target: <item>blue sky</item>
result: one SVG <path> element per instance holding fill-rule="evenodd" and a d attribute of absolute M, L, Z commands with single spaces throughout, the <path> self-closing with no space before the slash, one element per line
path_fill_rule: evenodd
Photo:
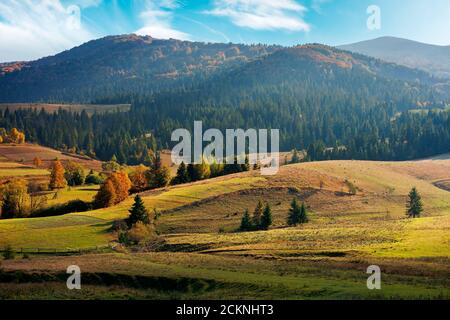
<path fill-rule="evenodd" d="M 396 36 L 439 45 L 450 45 L 450 1 L 446 0 L 247 0 L 1 0 L 0 5 L 0 61 L 30 60 L 57 53 L 81 44 L 87 41 L 108 35 L 129 33 L 148 34 L 156 38 L 175 38 L 195 41 L 216 42 L 257 43 L 279 44 L 288 46 L 308 42 L 318 42 L 333 45 L 344 44 L 384 36 Z M 367 9 L 371 4 L 380 7 L 381 28 L 377 30 L 369 30 L 367 26 L 368 14 Z"/>

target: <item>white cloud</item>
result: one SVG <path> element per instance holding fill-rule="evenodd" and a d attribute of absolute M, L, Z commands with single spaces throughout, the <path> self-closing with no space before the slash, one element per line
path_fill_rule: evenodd
<path fill-rule="evenodd" d="M 257 30 L 277 30 L 300 31 L 309 31 L 311 26 L 303 20 L 303 14 L 306 10 L 306 8 L 294 0 L 215 0 L 213 10 L 204 11 L 204 13 L 216 16 L 227 17 L 236 25 L 241 27 L 245 27 Z"/>
<path fill-rule="evenodd" d="M 190 40 L 190 35 L 181 31 L 177 30 L 172 27 L 173 11 L 178 7 L 178 3 L 173 0 L 165 0 L 153 1 L 147 1 L 146 10 L 140 14 L 145 25 L 134 33 L 140 35 L 149 35 L 155 38 L 162 39 L 167 39 L 172 38 L 182 40 Z"/>
<path fill-rule="evenodd" d="M 94 38 L 80 23 L 80 12 L 79 8 L 73 6 L 65 6 L 58 0 L 2 0 L 0 3 L 0 61 L 11 61 L 32 60 L 57 53 L 75 46 Z M 100 2 L 96 0 L 80 0 L 80 5 L 91 5 Z"/>

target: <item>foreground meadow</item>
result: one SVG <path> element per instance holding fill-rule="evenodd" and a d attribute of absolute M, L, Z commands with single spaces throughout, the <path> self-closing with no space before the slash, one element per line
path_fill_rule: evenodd
<path fill-rule="evenodd" d="M 9 245 L 17 251 L 26 252 L 26 260 L 19 253 L 14 260 L 2 261 L 0 277 L 0 298 L 139 298 L 152 299 L 187 298 L 226 299 L 230 298 L 305 299 L 382 299 L 404 298 L 437 299 L 450 298 L 450 193 L 445 187 L 450 179 L 450 160 L 428 161 L 394 163 L 347 161 L 307 163 L 282 167 L 275 177 L 262 177 L 256 171 L 143 193 L 146 207 L 162 212 L 157 228 L 165 243 L 155 252 L 136 252 L 117 247 L 115 234 L 110 230 L 113 222 L 127 217 L 132 198 L 112 208 L 56 217 L 0 221 L 0 248 Z M 270 231 L 236 232 L 245 208 L 253 210 L 258 200 L 267 201 L 272 206 L 274 223 Z M 306 202 L 310 215 L 310 223 L 297 227 L 285 227 L 290 201 L 294 198 Z M 406 195 L 413 186 L 417 187 L 423 196 L 425 211 L 420 219 L 407 219 L 405 215 Z M 83 273 L 83 290 L 74 293 L 65 288 L 66 267 L 74 264 L 79 265 Z M 373 264 L 381 266 L 383 283 L 382 290 L 369 291 L 366 286 L 366 268 Z M 349 189 L 349 185 L 356 188 L 356 194 Z"/>

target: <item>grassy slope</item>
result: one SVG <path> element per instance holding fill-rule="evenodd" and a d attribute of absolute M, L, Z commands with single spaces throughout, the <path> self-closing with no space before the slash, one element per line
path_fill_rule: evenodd
<path fill-rule="evenodd" d="M 81 264 L 88 272 L 99 273 L 142 275 L 175 278 L 186 277 L 200 281 L 213 280 L 218 282 L 214 289 L 195 292 L 171 292 L 175 297 L 212 298 L 234 297 L 299 298 L 338 298 L 449 297 L 450 221 L 450 193 L 436 187 L 433 183 L 450 178 L 450 161 L 433 161 L 402 163 L 390 163 L 337 161 L 333 162 L 310 163 L 284 167 L 276 177 L 261 177 L 255 172 L 215 179 L 194 184 L 150 192 L 143 194 L 147 207 L 165 210 L 158 229 L 165 234 L 168 252 L 136 255 L 118 254 L 66 257 L 42 257 L 27 261 L 4 262 L 5 270 L 50 270 L 48 272 L 62 272 L 69 263 Z M 16 247 L 67 248 L 82 248 L 108 244 L 114 237 L 108 230 L 112 220 L 126 217 L 132 198 L 117 207 L 80 214 L 41 219 L 0 221 L 0 247 L 8 243 Z M 267 232 L 235 233 L 244 207 L 252 210 L 259 198 L 270 202 L 274 211 L 274 229 Z M 306 202 L 311 210 L 311 223 L 295 228 L 286 228 L 284 223 L 289 205 L 293 197 Z M 416 220 L 404 219 L 404 207 L 407 191 L 416 185 L 423 196 L 426 208 L 424 217 Z M 383 267 L 383 292 L 370 292 L 365 287 L 365 268 L 372 263 Z M 154 287 L 140 290 L 117 288 L 118 297 L 129 294 L 136 297 L 148 297 L 149 292 L 156 294 L 152 297 L 169 298 Z M 15 286 L 8 288 L 8 297 L 20 296 L 27 287 Z M 360 191 L 352 196 L 347 194 L 345 179 L 353 182 Z M 108 297 L 101 287 L 90 288 L 92 297 Z M 56 282 L 51 289 L 65 297 L 73 297 Z M 45 290 L 36 285 L 33 290 Z M 217 233 L 221 227 L 226 233 Z"/>

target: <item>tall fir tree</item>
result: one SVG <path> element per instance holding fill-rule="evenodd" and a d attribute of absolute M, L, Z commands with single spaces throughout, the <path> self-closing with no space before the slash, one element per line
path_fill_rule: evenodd
<path fill-rule="evenodd" d="M 287 221 L 288 225 L 292 226 L 296 226 L 299 222 L 301 213 L 301 209 L 298 204 L 296 199 L 294 198 L 292 202 L 291 203 L 291 207 L 289 210 L 288 220 Z"/>
<path fill-rule="evenodd" d="M 150 223 L 150 216 L 148 211 L 146 208 L 142 199 L 139 195 L 136 195 L 135 200 L 134 198 L 134 203 L 130 211 L 130 215 L 128 219 L 127 220 L 127 224 L 130 229 L 133 225 L 134 225 L 139 222 L 146 224 L 146 225 Z"/>
<path fill-rule="evenodd" d="M 176 176 L 174 180 L 174 184 L 183 184 L 189 182 L 189 178 L 187 170 L 187 168 L 184 162 L 182 162 L 179 167 L 178 167 Z"/>
<path fill-rule="evenodd" d="M 267 203 L 264 209 L 263 214 L 261 218 L 260 228 L 263 230 L 268 230 L 270 226 L 271 226 L 273 221 L 272 217 L 272 213 L 270 205 Z"/>
<path fill-rule="evenodd" d="M 240 227 L 240 231 L 249 231 L 253 229 L 252 223 L 248 209 L 246 209 L 242 218 Z"/>
<path fill-rule="evenodd" d="M 408 196 L 407 209 L 407 216 L 411 218 L 415 218 L 420 217 L 423 211 L 423 203 L 420 195 L 416 187 L 413 187 Z"/>
<path fill-rule="evenodd" d="M 259 200 L 257 205 L 254 211 L 252 219 L 252 223 L 255 228 L 258 228 L 261 224 L 261 218 L 263 214 L 264 207 L 262 202 L 263 201 Z"/>
<path fill-rule="evenodd" d="M 308 222 L 309 220 L 307 211 L 305 203 L 302 203 L 300 210 L 300 213 L 298 221 L 299 224 L 303 224 Z"/>

